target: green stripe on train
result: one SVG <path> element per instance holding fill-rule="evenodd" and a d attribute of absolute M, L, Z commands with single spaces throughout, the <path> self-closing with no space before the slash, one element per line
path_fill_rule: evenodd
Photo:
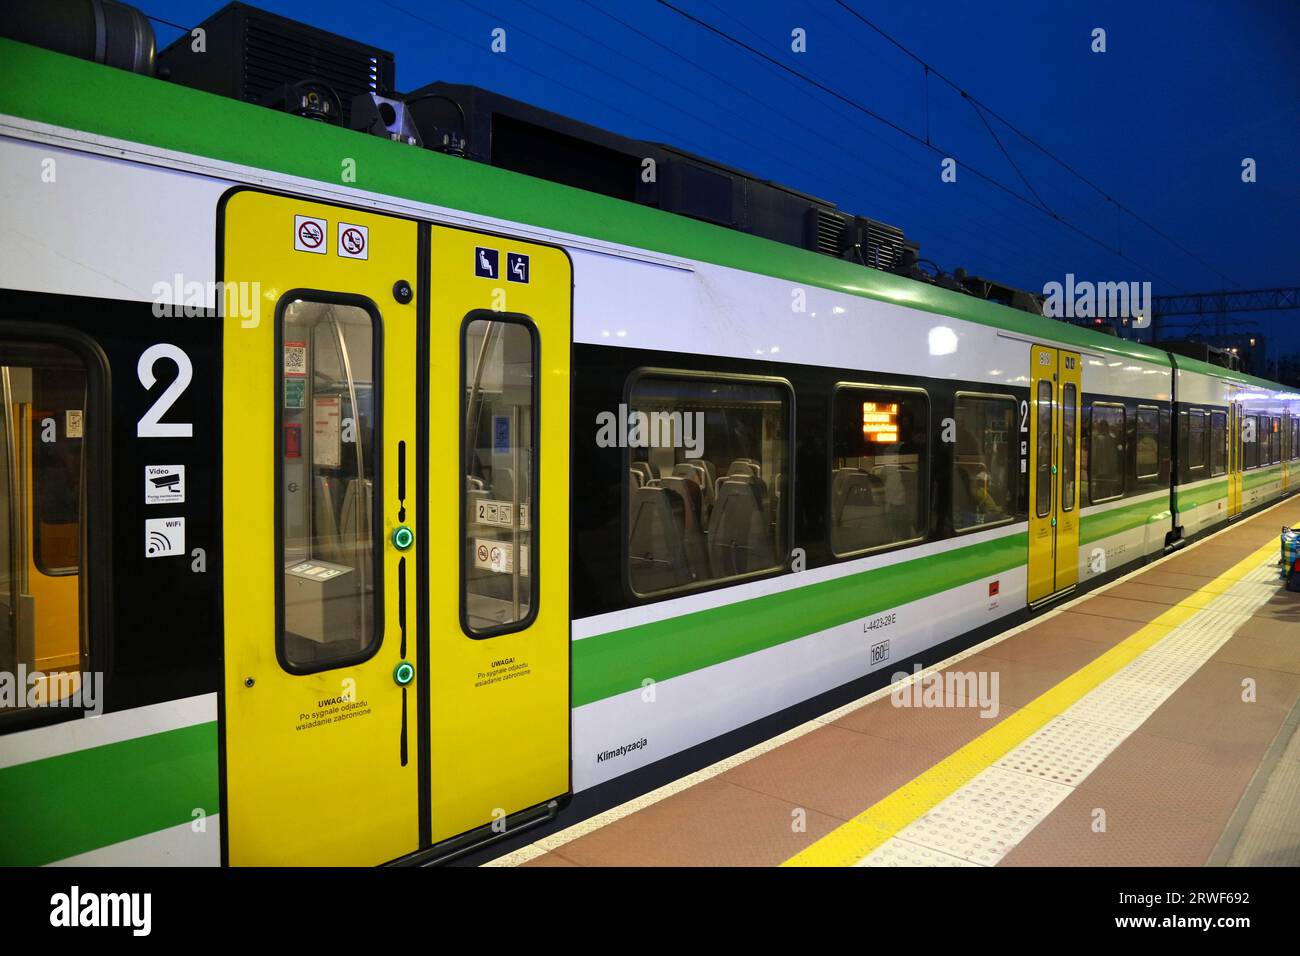
<path fill-rule="evenodd" d="M 1014 533 L 999 539 L 864 572 L 575 641 L 573 647 L 573 705 L 579 706 L 639 688 L 646 679 L 661 681 L 746 655 L 921 599 L 969 582 L 1024 566 L 1027 552 L 1028 533 Z"/>
<path fill-rule="evenodd" d="M 1198 507 L 1226 499 L 1228 492 L 1227 478 L 1190 488 L 1176 488 L 1176 498 L 1178 510 L 1182 512 L 1190 511 Z M 1260 485 L 1280 481 L 1282 464 L 1275 464 L 1266 468 L 1254 469 L 1243 473 L 1243 490 L 1250 490 Z"/>
<path fill-rule="evenodd" d="M 1187 512 L 1204 505 L 1219 501 L 1226 500 L 1228 492 L 1228 484 L 1226 478 L 1192 488 L 1176 488 L 1176 496 L 1177 508 L 1179 512 Z"/>
<path fill-rule="evenodd" d="M 209 722 L 60 755 L 0 769 L 0 803 L 4 816 L 4 837 L 0 841 L 0 866 L 37 866 L 194 820 L 196 808 L 209 815 L 218 812 L 217 723 Z"/>
<path fill-rule="evenodd" d="M 1245 472 L 1243 476 L 1243 490 L 1247 490 L 1262 484 L 1281 480 L 1282 464 L 1276 464 L 1268 467 Z"/>
<path fill-rule="evenodd" d="M 1170 522 L 1171 514 L 1167 507 L 1167 497 L 1161 497 L 1114 508 L 1100 513 L 1084 516 L 1081 521 L 1080 538 L 1080 546 L 1157 521 Z"/>

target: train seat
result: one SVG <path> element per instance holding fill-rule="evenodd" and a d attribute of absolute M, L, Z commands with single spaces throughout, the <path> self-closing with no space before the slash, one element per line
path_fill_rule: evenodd
<path fill-rule="evenodd" d="M 645 487 L 632 490 L 629 511 L 629 567 L 632 586 L 643 593 L 676 587 L 689 583 L 691 579 L 682 532 L 684 525 L 684 502 L 680 495 L 662 487 Z"/>
<path fill-rule="evenodd" d="M 706 536 L 703 523 L 703 489 L 691 478 L 674 476 L 660 479 L 660 485 L 679 496 L 683 502 L 683 523 L 682 534 L 688 562 L 692 576 L 696 581 L 709 577 L 709 568 Z"/>
<path fill-rule="evenodd" d="M 709 522 L 708 543 L 710 562 L 714 576 L 721 577 L 738 575 L 772 566 L 771 547 L 761 499 L 761 492 L 756 479 L 729 476 L 717 485 L 717 499 Z"/>

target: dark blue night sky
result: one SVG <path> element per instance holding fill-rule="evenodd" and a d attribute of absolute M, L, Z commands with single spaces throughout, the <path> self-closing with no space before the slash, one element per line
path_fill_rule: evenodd
<path fill-rule="evenodd" d="M 1151 280 L 1155 294 L 1300 284 L 1300 0 L 1055 2 L 1042 0 L 876 2 L 852 0 L 853 8 L 1200 258 L 1194 258 L 1135 221 L 991 117 L 989 121 L 1029 183 L 1051 210 L 1127 258 L 1115 254 L 962 169 L 968 163 L 1029 198 L 1031 194 L 970 104 L 935 77 L 929 83 L 929 138 L 959 162 L 957 183 L 940 182 L 940 155 L 736 47 L 652 0 L 604 4 L 579 0 L 398 0 L 351 4 L 338 0 L 260 0 L 256 5 L 393 51 L 401 90 L 440 80 L 479 85 L 630 136 L 667 142 L 836 202 L 843 208 L 897 225 L 934 261 L 1036 291 L 1069 272 L 1092 281 Z M 830 0 L 799 4 L 673 0 L 676 5 L 864 105 L 924 139 L 928 103 L 923 67 Z M 1250 315 L 1270 339 L 1270 355 L 1300 350 L 1300 312 Z M 196 24 L 222 4 L 219 0 L 140 4 L 146 13 L 182 24 Z M 1257 161 L 1257 183 L 1242 183 L 1241 163 L 1247 156 Z M 490 52 L 491 30 L 506 29 L 507 53 Z M 791 52 L 791 30 L 807 31 L 807 53 Z M 1106 29 L 1106 53 L 1091 52 L 1093 29 Z M 161 47 L 179 31 L 155 22 Z"/>

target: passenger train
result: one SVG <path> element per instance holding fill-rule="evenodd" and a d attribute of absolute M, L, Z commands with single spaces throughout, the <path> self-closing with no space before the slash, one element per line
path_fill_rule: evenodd
<path fill-rule="evenodd" d="M 0 859 L 2 863 L 365 864 L 441 862 L 613 804 L 938 658 L 1295 491 L 1300 479 L 1300 398 L 1279 385 L 835 255 L 432 148 L 329 121 L 342 99 L 309 83 L 291 111 L 160 76 L 138 42 L 125 68 L 5 38 L 0 41 L 0 352 L 3 561 L 0 632 Z"/>

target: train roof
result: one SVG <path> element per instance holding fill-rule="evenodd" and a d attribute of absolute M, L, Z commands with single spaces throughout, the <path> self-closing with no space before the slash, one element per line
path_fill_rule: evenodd
<path fill-rule="evenodd" d="M 95 134 L 337 185 L 344 157 L 356 160 L 356 187 L 363 190 L 770 276 L 797 283 L 885 301 L 1030 337 L 1170 367 L 1172 359 L 1164 351 L 807 250 L 629 202 L 368 135 L 0 38 L 0 113 Z M 1279 390 L 1283 385 L 1179 356 L 1177 367 L 1249 386 Z"/>

